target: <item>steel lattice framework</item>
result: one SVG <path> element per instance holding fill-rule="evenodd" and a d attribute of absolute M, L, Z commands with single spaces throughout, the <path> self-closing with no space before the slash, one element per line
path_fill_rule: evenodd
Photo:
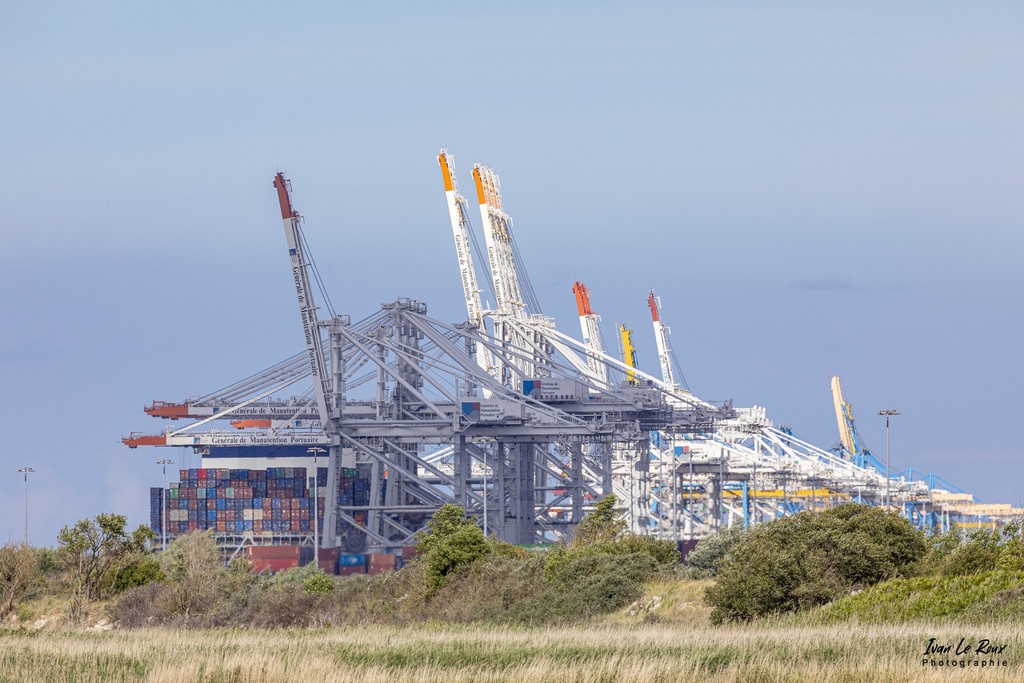
<path fill-rule="evenodd" d="M 472 257 L 473 239 L 467 205 L 458 192 L 452 156 L 444 150 L 439 156 L 467 311 L 465 323 L 447 323 L 428 317 L 426 303 L 401 298 L 358 322 L 340 314 L 319 321 L 310 283 L 316 276 L 284 175 L 275 177 L 307 349 L 221 390 L 180 403 L 154 402 L 145 412 L 158 417 L 193 421 L 158 435 L 133 434 L 123 440 L 129 445 L 189 446 L 204 454 L 221 447 L 318 447 L 328 450 L 328 491 L 336 491 L 342 468 L 359 467 L 370 472 L 369 505 L 326 505 L 322 543 L 356 550 L 408 545 L 435 509 L 448 502 L 461 505 L 491 533 L 516 544 L 566 539 L 596 499 L 615 493 L 635 531 L 676 539 L 700 537 L 723 525 L 755 524 L 798 511 L 853 500 L 879 504 L 887 477 L 876 468 L 816 447 L 771 424 L 762 408 L 734 409 L 731 403 L 706 402 L 676 384 L 667 334 L 653 293 L 649 296 L 663 377 L 657 378 L 605 352 L 586 286 L 575 283 L 584 342 L 561 332 L 541 311 L 517 251 L 495 173 L 477 164 L 474 171 L 496 309 L 483 308 Z M 900 477 L 889 485 L 905 514 L 922 526 L 945 527 L 963 511 L 936 501 L 934 486 Z M 310 385 L 303 393 L 282 397 L 299 383 Z M 252 541 L 235 536 L 221 539 L 226 546 Z M 984 523 L 1001 515 L 992 509 Z"/>

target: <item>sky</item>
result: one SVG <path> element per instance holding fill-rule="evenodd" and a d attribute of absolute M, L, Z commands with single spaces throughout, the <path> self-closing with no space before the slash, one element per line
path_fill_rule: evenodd
<path fill-rule="evenodd" d="M 436 153 L 452 150 L 464 189 L 475 161 L 495 168 L 531 279 L 544 308 L 565 332 L 579 334 L 571 283 L 588 284 L 607 339 L 618 321 L 634 327 L 641 368 L 659 371 L 645 298 L 651 288 L 657 293 L 690 389 L 703 398 L 767 407 L 769 417 L 823 448 L 838 442 L 828 377 L 839 374 L 864 439 L 877 455 L 885 449 L 883 408 L 899 409 L 890 434 L 894 471 L 934 472 L 986 501 L 1019 503 L 1024 495 L 1020 416 L 1024 237 L 1024 5 L 1017 3 L 882 2 L 390 3 L 0 3 L 0 292 L 0 543 L 22 537 L 25 486 L 16 468 L 30 465 L 30 541 L 52 545 L 61 526 L 103 511 L 127 514 L 131 525 L 148 522 L 148 486 L 160 485 L 159 457 L 197 462 L 182 449 L 127 449 L 119 440 L 131 431 L 157 432 L 166 426 L 141 412 L 146 403 L 206 394 L 299 351 L 304 346 L 271 178 L 286 170 L 334 307 L 358 320 L 400 295 L 426 301 L 433 317 L 456 322 L 465 315 Z"/>

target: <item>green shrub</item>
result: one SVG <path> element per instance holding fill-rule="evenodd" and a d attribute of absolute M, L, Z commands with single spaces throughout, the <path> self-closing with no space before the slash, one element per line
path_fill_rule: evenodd
<path fill-rule="evenodd" d="M 303 585 L 304 589 L 307 594 L 323 596 L 332 591 L 334 587 L 334 582 L 324 572 L 320 571 L 314 575 L 304 580 Z"/>
<path fill-rule="evenodd" d="M 807 615 L 810 621 L 816 623 L 832 623 L 855 619 L 866 622 L 879 623 L 900 622 L 918 619 L 929 620 L 975 615 L 986 618 L 994 607 L 1003 607 L 1006 613 L 1019 608 L 1024 573 L 1014 572 L 989 571 L 981 574 L 904 578 L 885 581 L 853 595 L 846 596 Z"/>
<path fill-rule="evenodd" d="M 1024 570 L 1024 541 L 1021 537 L 1020 524 L 1007 524 L 1003 529 L 978 529 L 965 534 L 955 528 L 945 533 L 936 534 L 928 538 L 929 550 L 919 564 L 917 573 L 921 575 L 952 576 L 967 576 L 996 570 L 1011 571 Z"/>
<path fill-rule="evenodd" d="M 585 517 L 577 526 L 574 534 L 573 545 L 584 545 L 600 541 L 613 541 L 617 539 L 625 532 L 627 525 L 622 511 L 615 510 L 617 500 L 614 495 L 609 495 L 596 502 L 594 510 Z"/>
<path fill-rule="evenodd" d="M 440 507 L 434 514 L 426 531 L 418 537 L 417 551 L 426 567 L 425 577 L 428 596 L 433 594 L 447 583 L 448 577 L 460 569 L 470 565 L 479 558 L 489 553 L 492 547 L 475 521 L 464 519 L 464 510 L 457 505 L 447 504 Z"/>
<path fill-rule="evenodd" d="M 847 504 L 819 513 L 806 512 L 774 521 L 755 530 L 745 542 L 735 547 L 720 564 L 716 584 L 707 590 L 706 597 L 713 607 L 712 620 L 719 623 L 725 620 L 748 620 L 758 616 L 803 609 L 826 603 L 853 590 L 910 573 L 927 550 L 923 536 L 906 520 L 870 506 Z"/>
<path fill-rule="evenodd" d="M 723 527 L 700 541 L 694 549 L 686 557 L 687 566 L 705 576 L 712 577 L 716 575 L 722 562 L 731 551 L 749 538 L 751 530 L 741 527 Z"/>
<path fill-rule="evenodd" d="M 145 585 L 149 583 L 166 581 L 167 577 L 161 567 L 160 562 L 157 558 L 149 554 L 139 554 L 126 561 L 124 566 L 113 572 L 109 573 L 105 586 L 105 592 L 111 594 L 118 594 L 136 587 Z"/>

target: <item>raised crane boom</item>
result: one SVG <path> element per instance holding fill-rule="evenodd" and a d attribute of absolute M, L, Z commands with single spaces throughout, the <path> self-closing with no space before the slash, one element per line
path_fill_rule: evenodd
<path fill-rule="evenodd" d="M 851 405 L 844 401 L 839 376 L 832 376 L 831 381 L 831 387 L 841 443 L 847 457 L 854 458 L 860 455 L 860 445 L 857 440 Z"/>
<path fill-rule="evenodd" d="M 606 353 L 598 324 L 598 317 L 592 310 L 589 297 L 589 290 L 582 282 L 576 281 L 572 289 L 576 298 L 582 334 L 582 340 L 588 352 L 588 367 L 603 386 L 608 386 L 608 366 L 599 358 Z"/>
<path fill-rule="evenodd" d="M 638 369 L 638 363 L 636 351 L 632 338 L 632 330 L 624 324 L 619 324 L 619 330 L 620 340 L 624 363 L 633 369 Z M 626 372 L 628 384 L 636 386 L 640 384 L 635 372 L 630 371 Z"/>
<path fill-rule="evenodd" d="M 651 310 L 653 325 L 663 380 L 668 385 L 675 387 L 677 385 L 672 366 L 671 348 L 668 339 L 668 330 L 661 321 L 660 310 L 660 302 L 651 290 L 648 299 L 648 304 Z"/>
<path fill-rule="evenodd" d="M 318 413 L 322 424 L 327 424 L 330 418 L 328 403 L 328 397 L 331 393 L 331 380 L 326 368 L 323 346 L 318 326 L 316 311 L 308 276 L 309 263 L 304 252 L 304 246 L 300 231 L 301 216 L 293 207 L 290 194 L 290 183 L 280 171 L 275 177 L 274 184 L 277 191 L 299 308 Z"/>
<path fill-rule="evenodd" d="M 463 198 L 459 195 L 453 156 L 443 148 L 437 158 L 442 171 L 444 185 L 460 274 L 469 321 L 479 326 L 482 322 L 482 312 L 483 308 L 472 256 L 467 218 Z"/>
<path fill-rule="evenodd" d="M 510 217 L 503 209 L 498 177 L 491 168 L 476 164 L 473 171 L 483 226 L 490 270 L 495 292 L 497 311 L 524 320 L 526 315 L 522 292 L 515 264 L 511 232 L 512 222 Z"/>
<path fill-rule="evenodd" d="M 459 194 L 454 162 L 454 158 L 446 149 L 442 149 L 437 159 L 441 168 L 458 263 L 467 311 L 468 321 L 483 330 L 483 307 L 473 261 L 469 231 L 469 225 L 464 198 Z M 478 341 L 474 344 L 477 364 L 492 375 L 496 375 L 494 363 L 491 353 L 482 342 Z M 489 395 L 490 391 L 484 390 L 485 395 Z"/>

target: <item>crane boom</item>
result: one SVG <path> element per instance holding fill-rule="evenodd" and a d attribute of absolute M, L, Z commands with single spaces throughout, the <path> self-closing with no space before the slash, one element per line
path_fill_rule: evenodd
<path fill-rule="evenodd" d="M 437 157 L 442 173 L 461 280 L 469 321 L 477 325 L 481 325 L 483 308 L 472 256 L 464 199 L 459 195 L 453 156 L 446 149 L 442 149 Z"/>
<path fill-rule="evenodd" d="M 525 319 L 525 306 L 519 281 L 511 241 L 512 218 L 503 210 L 498 178 L 493 170 L 480 164 L 475 164 L 473 171 L 485 237 L 488 258 L 498 311 L 520 319 Z"/>
<path fill-rule="evenodd" d="M 633 369 L 638 369 L 638 361 L 635 347 L 632 340 L 632 330 L 624 324 L 620 324 L 619 329 L 620 339 L 623 357 L 623 362 Z M 637 375 L 633 372 L 627 370 L 627 380 L 630 385 L 639 385 Z"/>
<path fill-rule="evenodd" d="M 458 263 L 467 311 L 468 321 L 481 329 L 484 328 L 483 307 L 473 261 L 468 228 L 469 224 L 464 197 L 459 194 L 454 162 L 454 158 L 446 149 L 442 149 L 437 159 L 441 168 Z M 475 344 L 475 353 L 478 366 L 494 376 L 498 374 L 490 350 L 478 340 Z M 485 395 L 490 395 L 489 391 L 485 390 Z"/>
<path fill-rule="evenodd" d="M 668 338 L 668 330 L 661 321 L 660 308 L 660 302 L 651 290 L 647 301 L 651 311 L 654 331 L 663 380 L 668 385 L 675 387 L 677 384 L 672 365 L 671 349 Z"/>
<path fill-rule="evenodd" d="M 852 409 L 850 405 L 844 401 L 839 376 L 832 376 L 831 381 L 831 387 L 841 443 L 844 449 L 851 458 L 860 455 L 855 433 Z"/>
<path fill-rule="evenodd" d="M 576 299 L 583 338 L 582 340 L 588 352 L 588 367 L 603 386 L 608 386 L 608 366 L 600 360 L 600 356 L 606 354 L 598 323 L 598 317 L 592 310 L 589 297 L 589 290 L 582 282 L 576 281 L 573 288 Z"/>
<path fill-rule="evenodd" d="M 304 252 L 304 247 L 300 232 L 301 215 L 293 208 L 290 193 L 290 183 L 280 171 L 275 177 L 274 183 L 278 196 L 301 320 L 318 413 L 322 424 L 326 425 L 329 420 L 328 397 L 331 393 L 331 379 L 326 370 L 322 343 L 308 275 L 309 263 Z"/>

